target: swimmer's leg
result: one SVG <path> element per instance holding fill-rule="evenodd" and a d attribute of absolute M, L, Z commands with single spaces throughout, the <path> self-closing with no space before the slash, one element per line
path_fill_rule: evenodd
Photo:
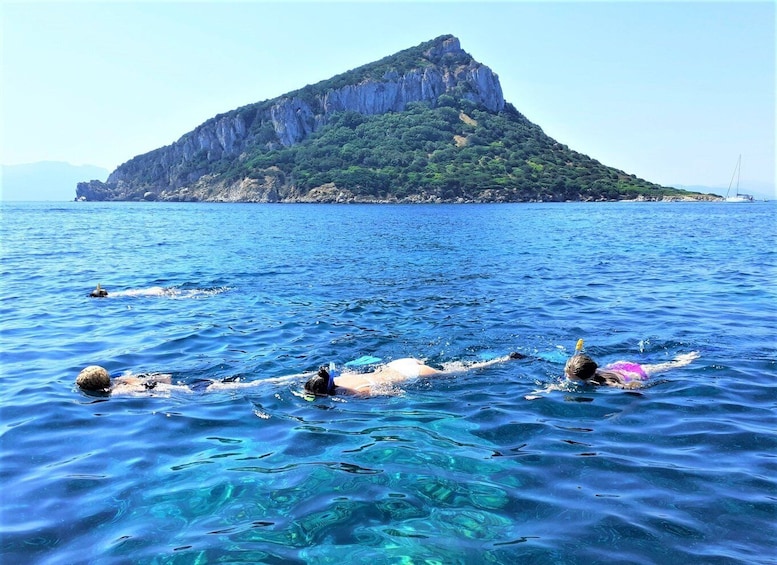
<path fill-rule="evenodd" d="M 208 379 L 198 379 L 194 381 L 190 384 L 191 390 L 197 392 L 203 392 L 214 382 Z"/>
<path fill-rule="evenodd" d="M 642 369 L 649 375 L 652 375 L 672 369 L 682 367 L 688 365 L 692 362 L 700 357 L 699 352 L 696 351 L 678 355 L 672 361 L 664 363 L 648 365 L 642 365 Z"/>

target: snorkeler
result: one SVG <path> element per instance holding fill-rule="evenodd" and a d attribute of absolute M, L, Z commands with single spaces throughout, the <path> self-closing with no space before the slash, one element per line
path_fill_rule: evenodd
<path fill-rule="evenodd" d="M 231 376 L 218 380 L 201 379 L 189 385 L 174 383 L 171 374 L 155 372 L 136 374 L 127 374 L 115 377 L 111 377 L 108 371 L 103 367 L 96 365 L 92 365 L 83 369 L 76 378 L 76 385 L 84 392 L 90 395 L 103 396 L 136 396 L 141 395 L 166 396 L 173 392 L 182 392 L 189 393 L 202 392 L 225 391 L 248 387 L 254 387 L 259 385 L 288 383 L 302 375 L 295 375 L 242 382 L 241 376 Z"/>
<path fill-rule="evenodd" d="M 157 373 L 152 373 L 133 376 L 129 375 L 111 378 L 107 370 L 101 366 L 94 365 L 84 368 L 76 378 L 76 385 L 85 392 L 100 395 L 131 395 L 150 392 L 165 394 L 175 391 L 192 392 L 190 388 L 184 385 L 172 384 L 171 374 Z"/>
<path fill-rule="evenodd" d="M 102 286 L 98 282 L 97 285 L 95 289 L 90 292 L 89 297 L 96 298 L 108 297 L 108 292 L 104 289 L 100 287 Z"/>
<path fill-rule="evenodd" d="M 566 378 L 573 381 L 580 381 L 597 385 L 604 385 L 622 388 L 636 388 L 640 386 L 652 375 L 675 368 L 686 366 L 699 357 L 699 352 L 692 352 L 676 356 L 672 361 L 659 364 L 643 365 L 633 362 L 619 361 L 600 368 L 592 358 L 582 352 L 582 340 L 579 339 L 576 353 L 566 362 L 564 370 Z"/>
<path fill-rule="evenodd" d="M 361 373 L 349 371 L 339 374 L 333 365 L 320 367 L 317 373 L 306 382 L 304 386 L 306 391 L 318 396 L 328 396 L 339 394 L 367 396 L 382 390 L 387 390 L 399 383 L 415 378 L 448 375 L 485 367 L 512 359 L 524 359 L 525 355 L 518 353 L 511 353 L 510 355 L 493 359 L 488 361 L 474 363 L 466 367 L 459 364 L 454 368 L 439 370 L 425 364 L 420 360 L 412 358 L 402 358 L 381 366 L 371 372 Z"/>

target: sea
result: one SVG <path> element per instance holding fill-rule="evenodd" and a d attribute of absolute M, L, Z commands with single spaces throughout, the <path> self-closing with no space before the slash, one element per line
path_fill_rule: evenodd
<path fill-rule="evenodd" d="M 777 563 L 777 205 L 674 202 L 391 205 L 7 202 L 0 207 L 0 448 L 0 561 L 5 564 L 86 564 L 331 563 L 408 564 Z M 402 357 L 416 357 L 437 368 L 461 368 L 460 372 L 402 382 L 371 397 L 305 397 L 305 376 L 329 363 L 363 372 Z M 692 351 L 701 356 L 690 364 L 655 376 L 640 390 L 585 386 L 565 381 L 562 367 L 579 339 L 600 366 L 619 359 L 656 365 Z M 89 396 L 75 386 L 76 375 L 87 365 L 103 365 L 114 377 L 161 372 L 188 390 L 152 390 L 128 396 Z M 527 358 L 464 370 L 515 351 Z M 101 300 L 87 296 L 99 284 L 110 294 Z"/>

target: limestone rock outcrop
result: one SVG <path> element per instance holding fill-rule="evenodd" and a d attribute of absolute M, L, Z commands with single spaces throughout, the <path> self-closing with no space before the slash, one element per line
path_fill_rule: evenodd
<path fill-rule="evenodd" d="M 421 65 L 400 71 L 389 61 L 383 74 L 377 78 L 368 75 L 374 63 L 273 100 L 250 105 L 212 118 L 170 145 L 133 158 L 117 168 L 105 182 L 95 181 L 78 183 L 76 200 L 228 200 L 244 198 L 248 201 L 281 201 L 288 198 L 260 180 L 257 190 L 249 193 L 233 181 L 228 192 L 202 191 L 203 180 L 209 179 L 213 163 L 240 158 L 254 146 L 287 147 L 299 143 L 326 124 L 335 113 L 350 111 L 367 116 L 402 111 L 412 102 L 427 102 L 433 106 L 441 95 L 453 92 L 493 112 L 500 112 L 506 105 L 497 75 L 463 51 L 457 37 L 443 36 L 426 44 Z M 339 84 L 338 78 L 354 81 Z M 338 83 L 338 87 L 327 87 L 334 81 Z"/>

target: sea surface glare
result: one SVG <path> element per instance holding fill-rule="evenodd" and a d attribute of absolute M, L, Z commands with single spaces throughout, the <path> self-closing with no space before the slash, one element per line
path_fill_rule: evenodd
<path fill-rule="evenodd" d="M 629 203 L 480 205 L 273 205 L 126 203 L 4 203 L 0 209 L 1 426 L 0 561 L 5 564 L 386 563 L 588 564 L 593 563 L 775 563 L 777 511 L 777 206 L 773 203 Z M 332 361 L 340 365 L 366 355 L 390 360 L 413 355 L 437 366 L 486 360 L 515 350 L 531 357 L 457 375 L 416 380 L 381 396 L 305 399 L 301 392 L 306 373 Z M 562 365 L 580 337 L 600 364 L 622 359 L 655 364 L 694 350 L 702 356 L 690 365 L 656 377 L 641 391 L 585 387 L 564 382 Z M 162 371 L 195 391 L 106 398 L 84 395 L 73 384 L 80 370 L 91 363 L 104 366 L 114 375 Z M 211 380 L 263 381 L 285 375 L 289 380 L 211 392 L 203 390 Z M 110 293 L 106 299 L 87 298 L 98 282 Z"/>

